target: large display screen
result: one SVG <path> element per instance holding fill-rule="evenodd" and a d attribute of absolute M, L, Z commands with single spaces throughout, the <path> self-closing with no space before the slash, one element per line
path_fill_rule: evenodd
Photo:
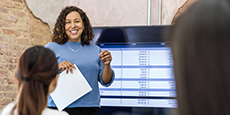
<path fill-rule="evenodd" d="M 93 43 L 98 45 L 102 50 L 106 50 L 110 51 L 112 55 L 112 59 L 111 66 L 115 73 L 115 79 L 113 83 L 110 87 L 104 87 L 99 84 L 101 99 L 102 111 L 104 107 L 111 112 L 112 111 L 119 111 L 120 108 L 125 109 L 123 108 L 129 109 L 127 113 L 132 113 L 135 109 L 144 110 L 147 108 L 157 109 L 156 108 L 162 109 L 173 108 L 177 108 L 176 94 L 175 89 L 174 73 L 172 67 L 173 63 L 170 49 L 167 41 L 163 40 L 166 29 L 170 28 L 170 26 L 148 26 L 146 27 L 94 27 L 93 29 L 95 36 Z"/>

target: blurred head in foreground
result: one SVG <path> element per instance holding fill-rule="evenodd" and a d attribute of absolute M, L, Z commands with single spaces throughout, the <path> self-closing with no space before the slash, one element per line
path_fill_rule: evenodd
<path fill-rule="evenodd" d="M 18 114 L 19 115 L 41 115 L 42 111 L 46 108 L 47 104 L 47 101 L 49 93 L 53 91 L 56 87 L 57 80 L 58 76 L 58 65 L 57 60 L 54 53 L 50 50 L 41 46 L 33 46 L 35 47 L 28 48 L 21 56 L 19 60 L 15 76 L 18 86 L 18 93 L 15 104 L 15 106 L 12 110 L 11 113 L 12 115 L 16 109 Z"/>
<path fill-rule="evenodd" d="M 230 115 L 230 12 L 229 3 L 224 0 L 201 0 L 196 2 L 183 14 L 176 20 L 175 24 L 170 32 L 169 37 L 173 55 L 175 76 L 179 111 L 180 115 Z"/>

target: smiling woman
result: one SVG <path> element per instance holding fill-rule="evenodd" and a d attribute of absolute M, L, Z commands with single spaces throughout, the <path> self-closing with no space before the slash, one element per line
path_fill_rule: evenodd
<path fill-rule="evenodd" d="M 69 13 L 66 17 L 65 27 L 66 33 L 69 39 L 69 41 L 74 42 L 80 42 L 81 40 L 81 35 L 84 29 L 84 25 L 79 13 L 75 11 L 73 11 Z"/>
<path fill-rule="evenodd" d="M 72 103 L 63 110 L 66 111 L 71 115 L 77 115 L 75 114 L 84 115 L 99 115 L 100 99 L 98 81 L 104 86 L 110 86 L 114 79 L 114 73 L 110 66 L 110 63 L 112 59 L 111 53 L 106 50 L 101 51 L 101 50 L 98 46 L 90 44 L 90 40 L 92 40 L 94 36 L 92 28 L 89 20 L 85 12 L 79 8 L 74 6 L 68 6 L 62 10 L 56 22 L 53 32 L 52 42 L 48 43 L 45 47 L 50 48 L 55 54 L 59 64 L 59 68 L 62 68 L 60 72 L 64 71 L 73 73 L 73 69 L 76 69 L 74 65 L 75 64 L 83 75 L 89 84 L 92 88 L 92 91 Z M 48 107 L 55 109 L 57 107 L 53 100 L 51 96 L 49 96 L 48 103 Z M 78 90 L 76 88 L 76 93 Z"/>

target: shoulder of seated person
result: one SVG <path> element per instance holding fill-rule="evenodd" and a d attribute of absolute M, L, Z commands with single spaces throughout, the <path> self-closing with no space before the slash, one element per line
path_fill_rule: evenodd
<path fill-rule="evenodd" d="M 2 115 L 9 115 L 12 109 L 15 105 L 15 103 L 11 102 L 13 103 L 9 103 L 3 110 L 1 114 Z"/>
<path fill-rule="evenodd" d="M 50 114 L 55 115 L 70 115 L 68 113 L 64 111 L 60 112 L 60 111 L 48 108 L 45 108 L 42 113 L 42 115 L 52 115 Z"/>

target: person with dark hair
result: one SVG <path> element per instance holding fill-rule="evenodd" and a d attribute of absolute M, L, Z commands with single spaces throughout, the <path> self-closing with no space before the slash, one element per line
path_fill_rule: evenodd
<path fill-rule="evenodd" d="M 178 101 L 178 106 L 180 115 L 230 115 L 230 47 L 230 8 L 228 2 L 224 0 L 202 0 L 196 2 L 183 14 L 178 18 L 173 26 L 172 30 L 170 31 L 169 38 L 171 46 L 174 63 L 174 68 L 176 84 L 176 89 Z"/>
<path fill-rule="evenodd" d="M 100 99 L 100 95 L 99 90 L 98 81 L 104 86 L 110 86 L 114 79 L 114 73 L 110 66 L 110 64 L 112 57 L 109 51 L 105 50 L 101 51 L 99 47 L 89 43 L 94 37 L 93 31 L 89 20 L 85 12 L 81 9 L 77 7 L 73 6 L 66 6 L 60 13 L 53 30 L 52 42 L 48 43 L 45 47 L 49 48 L 54 51 L 58 60 L 59 66 L 61 68 L 61 72 L 65 69 L 67 73 L 70 72 L 72 73 L 75 68 L 74 63 L 78 67 L 80 71 L 87 81 L 92 88 L 92 91 L 91 91 L 69 105 L 63 110 L 66 111 L 71 115 L 77 115 L 75 114 L 84 115 L 99 115 Z M 51 96 L 49 96 L 48 103 L 48 107 L 55 109 L 58 109 L 54 102 Z M 76 91 L 77 93 L 77 88 Z"/>
<path fill-rule="evenodd" d="M 15 76 L 16 81 L 18 85 L 18 94 L 16 98 L 16 101 L 7 105 L 4 109 L 1 115 L 67 115 L 69 114 L 65 112 L 61 112 L 47 108 L 47 101 L 49 93 L 51 93 L 56 87 L 58 76 L 58 65 L 57 60 L 54 53 L 49 49 L 42 46 L 35 46 L 26 50 L 22 55 L 19 60 L 16 71 Z"/>

